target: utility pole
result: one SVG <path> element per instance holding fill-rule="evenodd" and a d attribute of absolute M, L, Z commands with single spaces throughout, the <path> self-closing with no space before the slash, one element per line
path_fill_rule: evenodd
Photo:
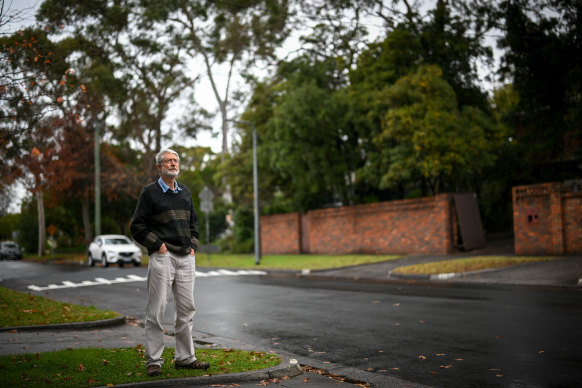
<path fill-rule="evenodd" d="M 252 130 L 253 158 L 253 185 L 254 207 L 254 240 L 255 260 L 255 264 L 259 265 L 261 260 L 260 237 L 260 219 L 259 204 L 258 181 L 258 173 L 257 150 L 257 133 L 256 126 L 252 122 L 244 120 L 229 120 L 238 124 L 247 125 L 251 126 Z"/>
<path fill-rule="evenodd" d="M 100 194 L 100 130 L 102 125 L 100 121 L 97 121 L 94 126 L 94 148 L 95 154 L 94 158 L 95 172 L 95 182 L 94 186 L 95 194 L 95 236 L 100 235 L 101 233 L 101 217 Z"/>
<path fill-rule="evenodd" d="M 260 264 L 261 255 L 260 248 L 260 219 L 258 189 L 258 183 L 257 140 L 257 133 L 256 128 L 254 124 L 250 123 L 252 127 L 253 145 L 253 183 L 254 205 L 254 234 L 255 256 L 255 264 L 258 265 Z"/>

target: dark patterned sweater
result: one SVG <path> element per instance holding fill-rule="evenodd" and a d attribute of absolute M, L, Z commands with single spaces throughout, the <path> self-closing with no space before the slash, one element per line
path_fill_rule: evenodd
<path fill-rule="evenodd" d="M 189 255 L 192 247 L 196 252 L 199 237 L 197 216 L 194 210 L 191 193 L 186 186 L 178 183 L 181 189 L 177 194 L 168 190 L 165 194 L 157 181 L 146 186 L 142 189 L 130 228 L 131 234 L 136 241 L 147 249 L 149 254 L 158 251 L 162 244 L 165 243 L 169 251 L 179 255 Z"/>

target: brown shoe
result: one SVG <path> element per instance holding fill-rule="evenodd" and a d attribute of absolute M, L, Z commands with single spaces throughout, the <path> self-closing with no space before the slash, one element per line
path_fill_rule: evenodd
<path fill-rule="evenodd" d="M 160 365 L 152 364 L 151 366 L 150 364 L 147 368 L 146 374 L 151 377 L 153 377 L 161 374 L 162 373 Z"/>
<path fill-rule="evenodd" d="M 202 369 L 207 370 L 210 366 L 211 365 L 207 362 L 201 362 L 197 360 L 193 362 L 188 364 L 175 364 L 175 369 Z"/>

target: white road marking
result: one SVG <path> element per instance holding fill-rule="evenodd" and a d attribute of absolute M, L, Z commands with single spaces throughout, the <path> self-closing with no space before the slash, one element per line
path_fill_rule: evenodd
<path fill-rule="evenodd" d="M 96 278 L 92 281 L 90 280 L 86 280 L 79 283 L 75 283 L 70 281 L 64 281 L 60 284 L 50 284 L 46 286 L 29 285 L 27 288 L 34 291 L 39 291 L 59 289 L 103 285 L 107 285 L 117 283 L 122 283 L 146 281 L 146 277 L 130 274 L 125 277 L 118 277 L 112 280 L 110 280 L 103 278 Z M 266 275 L 266 271 L 250 270 L 239 270 L 235 271 L 220 269 L 206 272 L 196 271 L 196 277 L 228 276 L 260 275 Z"/>

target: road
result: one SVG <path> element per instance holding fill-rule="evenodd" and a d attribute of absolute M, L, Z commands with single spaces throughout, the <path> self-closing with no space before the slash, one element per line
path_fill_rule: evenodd
<path fill-rule="evenodd" d="M 284 351 L 324 363 L 330 362 L 432 386 L 455 386 L 472 387 L 495 386 L 575 386 L 582 378 L 582 337 L 579 333 L 582 316 L 582 293 L 575 289 L 493 285 L 417 284 L 374 284 L 271 277 L 254 275 L 236 276 L 199 276 L 196 281 L 196 305 L 195 330 L 238 340 L 263 348 Z M 30 285 L 42 287 L 52 284 L 64 286 L 58 289 L 35 291 L 54 299 L 111 309 L 143 320 L 145 299 L 145 268 L 99 268 L 50 266 L 16 262 L 0 262 L 1 285 L 23 291 Z M 118 279 L 118 283 L 77 286 L 85 281 L 94 281 L 98 278 L 111 281 Z M 173 311 L 170 304 L 166 316 L 166 323 L 171 331 Z"/>

